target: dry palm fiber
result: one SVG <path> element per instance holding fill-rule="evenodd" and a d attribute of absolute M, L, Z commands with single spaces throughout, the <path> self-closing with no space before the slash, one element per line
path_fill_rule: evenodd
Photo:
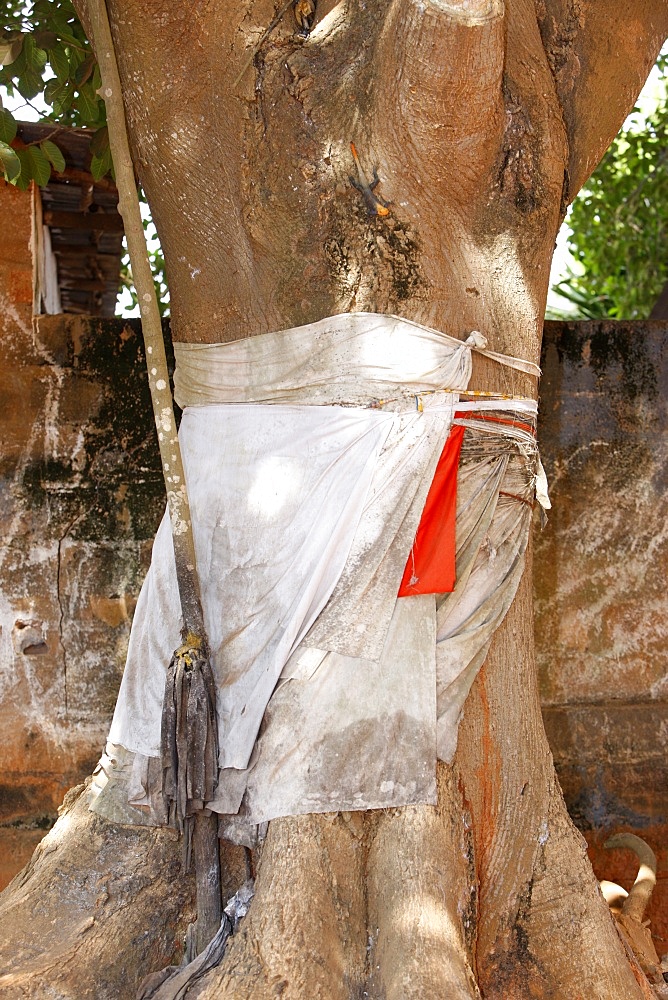
<path fill-rule="evenodd" d="M 163 782 L 163 794 L 169 813 L 169 822 L 181 831 L 188 822 L 214 796 L 218 769 L 217 760 L 217 726 L 215 702 L 215 684 L 206 647 L 192 633 L 174 653 L 167 672 L 162 716 L 161 735 Z"/>

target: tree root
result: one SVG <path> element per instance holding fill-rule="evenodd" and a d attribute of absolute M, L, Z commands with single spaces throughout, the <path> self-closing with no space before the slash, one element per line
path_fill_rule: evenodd
<path fill-rule="evenodd" d="M 279 996 L 284 1000 L 349 1000 L 353 997 L 380 997 L 397 1000 L 429 996 L 471 1000 L 480 996 L 476 988 L 462 915 L 474 912 L 468 878 L 467 832 L 459 820 L 452 823 L 448 809 L 414 805 L 405 809 L 284 819 L 271 823 L 256 882 L 256 896 L 239 935 L 234 938 L 220 968 L 210 972 L 193 996 L 234 1000 L 266 1000 Z M 448 806 L 453 772 L 441 770 L 442 802 Z"/>
<path fill-rule="evenodd" d="M 194 884 L 192 876 L 181 873 L 181 845 L 173 831 L 114 825 L 89 812 L 90 789 L 82 785 L 67 794 L 58 822 L 38 846 L 30 862 L 0 896 L 0 998 L 28 998 L 116 1000 L 134 998 L 139 982 L 151 971 L 178 960 L 187 925 L 194 919 Z"/>

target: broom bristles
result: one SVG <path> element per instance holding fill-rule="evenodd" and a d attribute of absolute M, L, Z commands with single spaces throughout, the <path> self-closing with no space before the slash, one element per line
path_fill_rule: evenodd
<path fill-rule="evenodd" d="M 218 774 L 218 749 L 215 683 L 207 651 L 203 643 L 192 636 L 175 652 L 167 670 L 161 725 L 162 790 L 169 823 L 179 831 L 188 834 L 194 815 L 205 808 L 205 803 L 212 800 L 215 794 Z"/>

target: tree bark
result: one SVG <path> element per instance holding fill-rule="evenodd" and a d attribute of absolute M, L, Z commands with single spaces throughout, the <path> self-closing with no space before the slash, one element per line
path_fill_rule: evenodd
<path fill-rule="evenodd" d="M 109 0 L 137 167 L 159 230 L 169 274 L 174 336 L 185 341 L 222 341 L 297 325 L 350 309 L 397 313 L 459 336 L 480 328 L 495 350 L 537 361 L 553 244 L 564 211 L 630 109 L 668 29 L 668 12 L 662 0 L 642 0 L 631 13 L 623 0 L 388 0 L 373 4 L 321 0 L 312 36 L 298 39 L 290 10 L 258 50 L 235 90 L 234 81 L 278 9 L 268 0 L 171 5 L 152 0 Z M 438 766 L 439 805 L 367 813 L 287 818 L 272 822 L 258 865 L 255 900 L 221 965 L 199 983 L 192 996 L 262 999 L 460 997 L 634 1000 L 654 994 L 624 950 L 586 859 L 585 844 L 567 818 L 542 726 L 534 669 L 529 571 L 468 700 L 453 767 Z M 352 183 L 351 140 L 370 175 L 376 166 L 390 215 L 372 217 Z M 476 362 L 475 387 L 527 393 L 530 381 Z M 82 965 L 73 958 L 55 997 L 76 996 Z M 100 923 L 98 982 L 112 982 L 113 959 L 104 948 Z M 150 934 L 164 914 L 136 901 Z M 128 984 L 145 966 L 124 954 Z M 150 857 L 154 834 L 135 834 Z M 53 913 L 58 896 L 47 892 L 46 912 Z"/>
<path fill-rule="evenodd" d="M 649 319 L 655 319 L 659 320 L 668 318 L 668 282 L 663 288 L 650 314 Z"/>
<path fill-rule="evenodd" d="M 80 786 L 68 792 L 57 823 L 38 846 L 28 866 L 10 884 L 0 898 L 1 955 L 0 966 L 0 996 L 4 998 L 98 997 L 102 1000 L 134 995 L 135 981 L 179 955 L 179 941 L 193 917 L 194 889 L 192 879 L 180 874 L 180 845 L 174 832 L 121 827 L 101 821 L 88 811 L 90 790 Z"/>

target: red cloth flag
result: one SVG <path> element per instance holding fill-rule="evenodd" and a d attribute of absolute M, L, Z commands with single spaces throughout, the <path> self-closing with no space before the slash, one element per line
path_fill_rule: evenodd
<path fill-rule="evenodd" d="M 455 532 L 457 489 L 457 475 L 463 437 L 465 428 L 461 426 L 453 426 L 440 457 L 427 497 L 412 549 L 409 555 L 398 593 L 399 597 L 423 594 L 452 592 L 455 584 Z"/>

